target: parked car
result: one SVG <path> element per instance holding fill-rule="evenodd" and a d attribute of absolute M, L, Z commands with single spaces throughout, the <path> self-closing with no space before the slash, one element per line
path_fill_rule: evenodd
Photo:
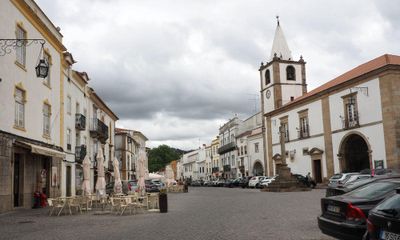
<path fill-rule="evenodd" d="M 244 176 L 246 177 L 242 177 L 239 183 L 239 186 L 243 188 L 248 188 L 249 180 L 253 177 L 249 176 Z"/>
<path fill-rule="evenodd" d="M 199 180 L 195 180 L 191 182 L 191 186 L 201 186 L 201 182 Z"/>
<path fill-rule="evenodd" d="M 203 182 L 203 186 L 211 186 L 212 181 L 210 180 L 206 180 Z"/>
<path fill-rule="evenodd" d="M 367 231 L 363 239 L 367 240 L 390 239 L 400 239 L 400 188 L 396 189 L 396 194 L 380 203 L 373 209 L 369 213 L 367 224 Z"/>
<path fill-rule="evenodd" d="M 360 175 L 360 173 L 358 172 L 352 172 L 348 173 L 342 173 L 334 174 L 329 180 L 328 186 L 331 187 L 335 187 L 339 184 L 344 184 L 350 176 L 355 175 Z"/>
<path fill-rule="evenodd" d="M 380 179 L 358 188 L 348 193 L 339 196 L 327 197 L 321 199 L 321 207 L 322 213 L 318 218 L 318 226 L 323 233 L 340 239 L 361 239 L 366 231 L 366 221 L 368 216 L 368 212 L 384 199 L 393 195 L 396 191 L 395 189 L 400 187 L 400 178 L 388 178 L 384 179 Z"/>
<path fill-rule="evenodd" d="M 225 179 L 219 179 L 218 181 L 217 179 L 216 186 L 219 187 L 223 187 L 226 181 Z"/>
<path fill-rule="evenodd" d="M 276 176 L 272 176 L 274 177 L 267 177 L 262 180 L 260 184 L 260 188 L 264 188 L 266 187 L 276 179 Z"/>
<path fill-rule="evenodd" d="M 137 193 L 138 189 L 137 180 L 124 180 L 122 182 L 121 180 L 122 186 L 122 193 L 127 194 L 132 193 L 136 191 Z M 106 185 L 106 194 L 112 195 L 113 193 L 114 195 L 114 188 L 115 182 L 111 182 L 107 184 Z"/>
<path fill-rule="evenodd" d="M 314 188 L 316 185 L 317 184 L 313 181 L 311 181 L 304 176 L 300 174 L 292 174 L 292 176 L 294 176 L 297 180 L 297 181 L 301 183 L 306 187 L 310 187 Z"/>
<path fill-rule="evenodd" d="M 161 180 L 157 179 L 151 179 L 150 181 L 158 187 L 158 189 L 163 189 L 161 188 L 165 187 L 165 185 L 162 181 L 161 183 Z"/>
<path fill-rule="evenodd" d="M 145 188 L 146 192 L 159 192 L 160 190 L 156 184 L 155 184 L 150 180 L 145 180 Z"/>
<path fill-rule="evenodd" d="M 252 177 L 249 181 L 249 184 L 248 184 L 250 188 L 258 188 L 260 183 L 265 177 L 266 176 L 256 176 Z"/>
<path fill-rule="evenodd" d="M 226 187 L 230 187 L 230 188 L 234 187 L 238 187 L 240 182 L 241 178 L 237 178 L 235 179 L 229 179 L 225 182 L 224 186 Z"/>
<path fill-rule="evenodd" d="M 377 179 L 381 179 L 390 178 L 400 177 L 400 174 L 396 174 L 389 173 L 382 175 L 377 175 L 371 176 L 367 178 L 357 178 L 359 179 L 353 181 L 349 181 L 344 184 L 341 184 L 335 187 L 328 187 L 326 190 L 326 197 L 333 196 L 341 195 L 351 191 L 365 185 L 377 180 Z M 358 175 L 353 175 L 356 176 Z"/>

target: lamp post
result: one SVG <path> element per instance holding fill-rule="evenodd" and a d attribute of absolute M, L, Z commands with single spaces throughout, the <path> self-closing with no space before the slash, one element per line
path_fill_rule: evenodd
<path fill-rule="evenodd" d="M 39 78 L 46 78 L 48 75 L 49 68 L 49 64 L 43 55 L 44 49 L 44 44 L 47 42 L 43 39 L 0 39 L 0 56 L 4 56 L 11 53 L 12 49 L 16 49 L 18 47 L 29 46 L 34 43 L 35 44 L 41 43 L 41 49 L 38 58 L 38 63 L 36 67 L 35 66 L 36 76 Z"/>

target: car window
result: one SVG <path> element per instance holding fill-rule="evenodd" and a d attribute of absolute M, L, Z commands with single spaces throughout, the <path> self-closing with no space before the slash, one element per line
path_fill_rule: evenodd
<path fill-rule="evenodd" d="M 395 182 L 376 182 L 369 184 L 353 191 L 345 195 L 357 198 L 373 199 L 377 197 L 382 196 L 393 190 L 400 185 L 399 183 Z"/>
<path fill-rule="evenodd" d="M 392 197 L 386 200 L 379 204 L 376 208 L 378 210 L 392 209 L 396 209 L 399 210 L 400 208 L 400 194 L 397 194 Z"/>
<path fill-rule="evenodd" d="M 334 180 L 340 179 L 342 176 L 342 174 L 336 174 L 332 176 L 331 179 Z"/>

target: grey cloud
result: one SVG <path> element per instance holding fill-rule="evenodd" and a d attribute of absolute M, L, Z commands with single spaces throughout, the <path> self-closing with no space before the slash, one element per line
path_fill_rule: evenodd
<path fill-rule="evenodd" d="M 90 84 L 117 114 L 121 120 L 119 124 L 142 131 L 158 143 L 164 142 L 187 148 L 199 143 L 195 138 L 210 139 L 218 134 L 218 122 L 222 122 L 237 113 L 244 118 L 253 113 L 254 105 L 248 94 L 259 94 L 259 77 L 257 69 L 261 61 L 266 61 L 269 56 L 276 24 L 275 15 L 280 15 L 281 23 L 295 60 L 302 54 L 307 62 L 307 77 L 310 90 L 364 62 L 388 52 L 399 54 L 398 46 L 400 15 L 400 5 L 393 1 L 362 1 L 330 2 L 314 0 L 282 1 L 271 3 L 261 0 L 248 1 L 244 0 L 195 0 L 191 1 L 181 0 L 117 1 L 95 0 L 86 1 L 36 0 L 56 26 L 61 26 L 65 45 L 78 61 L 75 69 L 88 72 L 91 79 Z"/>

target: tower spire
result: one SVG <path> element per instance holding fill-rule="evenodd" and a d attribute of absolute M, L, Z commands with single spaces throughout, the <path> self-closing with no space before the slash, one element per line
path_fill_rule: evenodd
<path fill-rule="evenodd" d="M 272 48 L 270 57 L 270 61 L 273 60 L 274 56 L 275 56 L 284 60 L 292 60 L 292 57 L 291 52 L 289 48 L 282 29 L 280 25 L 279 16 L 276 16 L 277 21 L 277 25 L 276 29 Z"/>

